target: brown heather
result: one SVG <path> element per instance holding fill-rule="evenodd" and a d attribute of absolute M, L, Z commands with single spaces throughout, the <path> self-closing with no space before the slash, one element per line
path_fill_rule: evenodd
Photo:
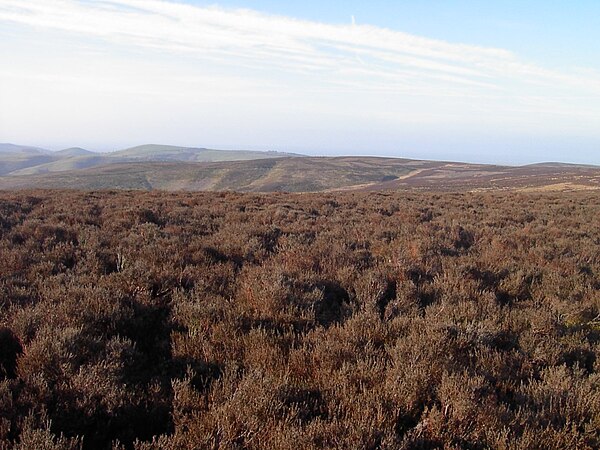
<path fill-rule="evenodd" d="M 600 196 L 592 193 L 479 193 L 467 194 L 395 193 L 281 194 L 94 192 L 32 191 L 0 194 L 0 448 L 33 449 L 397 449 L 591 449 L 600 447 Z"/>

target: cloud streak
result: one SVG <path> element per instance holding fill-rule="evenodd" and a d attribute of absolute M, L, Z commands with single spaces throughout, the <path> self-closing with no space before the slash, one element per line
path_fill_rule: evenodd
<path fill-rule="evenodd" d="M 520 61 L 514 54 L 506 50 L 443 42 L 367 25 L 333 25 L 262 14 L 248 10 L 227 10 L 214 7 L 205 8 L 156 0 L 122 0 L 89 2 L 69 0 L 0 0 L 0 21 L 8 21 L 39 28 L 46 28 L 104 39 L 123 46 L 132 46 L 167 52 L 175 52 L 229 66 L 241 65 L 263 70 L 277 70 L 308 77 L 334 85 L 340 79 L 342 85 L 351 80 L 367 89 L 391 87 L 398 83 L 408 83 L 417 92 L 422 88 L 450 94 L 466 90 L 477 90 L 498 95 L 521 94 L 528 86 L 569 90 L 585 85 L 592 95 L 600 94 L 600 80 L 583 75 L 558 73 Z"/>
<path fill-rule="evenodd" d="M 441 41 L 365 24 L 330 24 L 271 15 L 250 10 L 201 7 L 161 0 L 0 0 L 0 34 L 8 39 L 0 43 L 0 54 L 8 63 L 0 69 L 0 95 L 6 108 L 0 111 L 0 134 L 19 128 L 24 136 L 33 109 L 39 117 L 39 129 L 47 132 L 63 123 L 87 123 L 74 111 L 85 101 L 87 114 L 105 125 L 105 130 L 116 129 L 131 132 L 121 123 L 133 115 L 147 118 L 136 125 L 140 136 L 157 130 L 154 124 L 175 122 L 165 111 L 177 111 L 178 122 L 170 135 L 201 135 L 203 141 L 214 132 L 213 142 L 220 142 L 234 130 L 251 130 L 238 142 L 270 143 L 296 141 L 315 129 L 323 136 L 327 130 L 348 130 L 363 127 L 367 130 L 417 129 L 425 135 L 442 129 L 464 132 L 485 129 L 498 135 L 505 132 L 576 133 L 598 136 L 600 117 L 600 74 L 590 69 L 548 68 L 525 60 L 509 50 Z"/>

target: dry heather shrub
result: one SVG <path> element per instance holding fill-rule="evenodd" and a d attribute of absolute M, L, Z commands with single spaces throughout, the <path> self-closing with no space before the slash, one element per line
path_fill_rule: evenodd
<path fill-rule="evenodd" d="M 54 436 L 50 430 L 51 424 L 49 421 L 44 421 L 44 417 L 36 418 L 28 416 L 25 421 L 20 437 L 14 448 L 16 450 L 29 450 L 33 449 L 46 450 L 79 450 L 83 447 L 81 440 L 77 438 L 66 438 L 62 435 L 58 437 Z"/>
<path fill-rule="evenodd" d="M 296 448 L 433 449 L 551 449 L 600 447 L 600 318 L 600 199 L 590 194 L 438 193 L 238 194 L 234 193 L 48 192 L 0 192 L 0 448 L 97 449 L 289 449 Z"/>

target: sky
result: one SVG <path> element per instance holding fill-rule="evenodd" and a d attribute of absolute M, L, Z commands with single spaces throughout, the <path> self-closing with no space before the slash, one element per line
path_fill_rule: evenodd
<path fill-rule="evenodd" d="M 600 11 L 600 1 L 466 1 L 440 0 L 304 1 L 300 2 L 223 0 L 218 2 L 150 0 L 0 0 L 0 141 L 58 149 L 77 145 L 102 152 L 147 143 L 233 149 L 281 150 L 317 155 L 373 155 L 510 164 L 555 161 L 600 164 Z"/>

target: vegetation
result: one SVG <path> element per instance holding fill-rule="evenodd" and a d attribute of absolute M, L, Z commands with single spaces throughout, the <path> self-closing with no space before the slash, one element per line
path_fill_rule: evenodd
<path fill-rule="evenodd" d="M 299 157 L 295 158 L 274 158 L 246 161 L 233 161 L 214 163 L 153 162 L 139 162 L 124 164 L 113 164 L 85 170 L 75 170 L 46 175 L 30 176 L 13 176 L 0 178 L 0 188 L 40 187 L 47 188 L 91 189 L 189 190 L 196 191 L 210 190 L 263 191 L 289 191 L 298 192 L 317 191 L 354 186 L 366 183 L 376 183 L 406 175 L 414 170 L 413 162 L 404 159 L 347 157 L 335 158 L 320 158 Z"/>
<path fill-rule="evenodd" d="M 72 172 L 77 173 L 85 169 L 130 163 L 138 163 L 164 161 L 194 162 L 234 161 L 264 159 L 302 155 L 271 151 L 253 151 L 235 150 L 231 151 L 149 144 L 106 153 L 96 153 L 78 147 L 74 147 L 54 152 L 40 148 L 6 144 L 0 144 L 0 176 L 7 177 L 28 181 L 31 176 L 30 186 L 35 185 L 36 175 L 51 175 L 64 172 Z M 19 186 L 19 182 L 15 181 L 15 186 Z M 8 178 L 4 181 L 11 184 Z"/>
<path fill-rule="evenodd" d="M 10 171 L 16 161 L 0 154 L 0 189 L 21 189 L 25 188 L 105 190 L 109 189 L 187 191 L 293 192 L 316 192 L 336 190 L 367 190 L 371 191 L 415 189 L 441 191 L 488 190 L 508 189 L 517 190 L 600 190 L 600 167 L 550 163 L 517 167 L 359 156 L 333 157 L 302 157 L 273 152 L 222 151 L 165 146 L 147 145 L 108 154 L 78 155 L 82 149 L 67 149 L 65 158 L 59 158 L 60 152 L 39 156 L 25 155 L 26 159 L 51 158 L 51 162 Z"/>
<path fill-rule="evenodd" d="M 302 448 L 429 449 L 589 449 L 600 447 L 600 197 L 589 193 L 472 193 L 466 194 L 396 193 L 279 194 L 32 191 L 0 194 L 0 447 L 23 449 L 291 449 Z"/>

